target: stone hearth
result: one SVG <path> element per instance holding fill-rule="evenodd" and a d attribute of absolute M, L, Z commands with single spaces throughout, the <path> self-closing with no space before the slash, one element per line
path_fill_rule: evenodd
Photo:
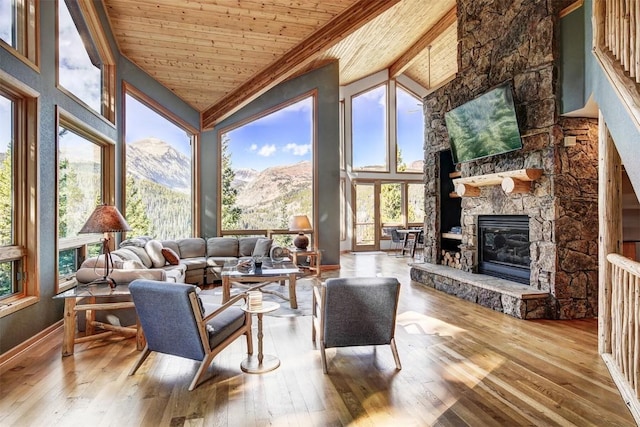
<path fill-rule="evenodd" d="M 523 144 L 521 150 L 461 164 L 456 168 L 466 177 L 530 168 L 542 169 L 542 176 L 532 184 L 530 192 L 507 195 L 500 186 L 483 187 L 479 196 L 462 198 L 460 225 L 462 232 L 459 248 L 462 274 L 446 273 L 432 265 L 413 266 L 411 275 L 419 282 L 445 291 L 443 283 L 450 283 L 448 292 L 481 303 L 483 292 L 495 295 L 485 299 L 504 302 L 486 305 L 517 317 L 567 319 L 597 316 L 597 245 L 598 231 L 597 186 L 597 119 L 558 117 L 558 72 L 559 2 L 518 2 L 458 0 L 459 69 L 456 78 L 428 95 L 424 101 L 425 125 L 425 263 L 437 265 L 442 248 L 441 209 L 440 173 L 441 151 L 450 149 L 444 113 L 508 81 L 513 85 L 514 102 Z M 476 275 L 478 268 L 477 218 L 482 215 L 525 215 L 529 217 L 530 271 L 529 292 L 548 296 L 534 299 L 545 307 L 527 307 L 528 297 L 515 298 L 519 303 L 503 303 L 523 290 L 521 284 L 494 278 L 485 280 Z M 576 136 L 576 146 L 563 146 L 564 136 Z M 500 285 L 476 286 L 480 282 Z"/>
<path fill-rule="evenodd" d="M 515 283 L 510 281 L 481 274 L 475 274 L 439 265 L 426 264 L 412 264 L 411 279 L 425 285 L 494 310 L 522 319 L 537 319 L 550 318 L 552 313 L 548 313 L 550 294 L 533 289 L 529 286 Z"/>

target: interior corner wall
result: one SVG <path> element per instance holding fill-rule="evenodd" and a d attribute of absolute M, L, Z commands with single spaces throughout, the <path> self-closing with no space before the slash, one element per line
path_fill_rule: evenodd
<path fill-rule="evenodd" d="M 337 61 L 323 67 L 282 83 L 271 89 L 210 130 L 201 134 L 201 153 L 202 235 L 206 237 L 219 235 L 217 224 L 219 176 L 218 169 L 219 161 L 218 132 L 240 122 L 313 90 L 317 90 L 316 114 L 316 150 L 314 156 L 315 171 L 314 178 L 314 224 L 318 234 L 318 246 L 323 250 L 322 263 L 326 265 L 339 265 L 340 246 L 339 159 L 339 70 Z"/>
<path fill-rule="evenodd" d="M 560 108 L 560 115 L 584 108 L 589 95 L 585 93 L 585 78 L 584 74 L 585 60 L 585 51 L 579 47 L 585 45 L 584 18 L 584 7 L 582 7 L 560 19 L 560 56 L 559 60 L 560 88 L 559 92 Z"/>

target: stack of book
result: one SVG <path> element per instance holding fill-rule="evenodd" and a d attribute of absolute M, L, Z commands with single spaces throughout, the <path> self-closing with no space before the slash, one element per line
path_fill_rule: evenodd
<path fill-rule="evenodd" d="M 247 305 L 249 310 L 258 310 L 262 308 L 262 292 L 258 291 L 249 291 L 248 294 L 248 300 Z"/>

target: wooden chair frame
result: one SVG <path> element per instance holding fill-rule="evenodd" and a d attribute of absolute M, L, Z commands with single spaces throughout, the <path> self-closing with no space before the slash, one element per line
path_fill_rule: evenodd
<path fill-rule="evenodd" d="M 323 367 L 323 372 L 327 375 L 328 369 L 326 357 L 326 349 L 324 339 L 325 317 L 323 314 L 326 303 L 326 286 L 324 282 L 319 285 L 315 285 L 313 288 L 312 303 L 312 341 L 315 342 L 317 337 L 318 339 L 320 347 L 321 359 Z M 397 370 L 401 370 L 402 368 L 395 340 L 395 335 L 394 333 L 389 343 L 393 355 Z M 395 326 L 396 322 L 397 312 L 394 313 L 393 323 Z M 398 287 L 396 298 L 397 301 L 399 298 L 400 287 Z"/>
<path fill-rule="evenodd" d="M 196 292 L 189 295 L 192 311 L 197 323 L 198 329 L 205 355 L 194 377 L 189 386 L 188 390 L 192 391 L 203 381 L 203 377 L 216 355 L 218 354 L 241 335 L 246 335 L 248 354 L 253 355 L 253 344 L 251 326 L 251 313 L 245 313 L 245 324 L 213 349 L 210 348 L 208 333 L 206 329 L 206 325 L 208 321 L 242 299 L 246 302 L 247 296 L 245 293 L 236 295 L 227 302 L 214 311 L 203 318 L 201 312 Z M 147 358 L 151 352 L 147 344 L 138 359 L 130 371 L 129 376 L 134 375 L 137 370 Z"/>

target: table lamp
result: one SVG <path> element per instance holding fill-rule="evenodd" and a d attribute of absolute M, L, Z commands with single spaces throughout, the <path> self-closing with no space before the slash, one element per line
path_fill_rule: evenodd
<path fill-rule="evenodd" d="M 303 233 L 306 231 L 311 231 L 312 229 L 309 219 L 306 215 L 294 215 L 291 220 L 289 227 L 290 231 L 299 231 L 293 242 L 296 248 L 301 250 L 305 250 L 308 246 L 309 242 L 309 238 Z"/>
<path fill-rule="evenodd" d="M 104 269 L 102 278 L 92 281 L 91 284 L 102 283 L 109 284 L 110 288 L 115 288 L 116 284 L 114 280 L 108 277 L 113 270 L 113 262 L 110 251 L 109 244 L 110 239 L 107 233 L 116 232 L 130 231 L 131 229 L 127 222 L 116 207 L 106 204 L 102 204 L 97 206 L 84 225 L 78 233 L 104 233 L 105 236 L 101 239 L 102 245 L 102 252 L 104 255 Z"/>

